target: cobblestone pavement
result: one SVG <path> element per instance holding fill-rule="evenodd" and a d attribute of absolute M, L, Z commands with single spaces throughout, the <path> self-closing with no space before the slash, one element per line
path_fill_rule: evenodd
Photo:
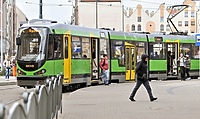
<path fill-rule="evenodd" d="M 193 79 L 188 81 L 173 80 L 167 81 L 151 81 L 150 85 L 151 84 L 154 96 L 159 98 L 155 102 L 150 102 L 146 91 L 144 87 L 145 86 L 141 86 L 137 93 L 135 98 L 137 102 L 132 102 L 128 100 L 129 95 L 131 92 L 135 84 L 134 82 L 116 84 L 112 84 L 109 86 L 105 86 L 103 85 L 84 88 L 78 90 L 71 93 L 64 93 L 63 96 L 62 106 L 63 109 L 62 114 L 59 114 L 59 119 L 199 119 L 200 103 L 200 80 Z"/>

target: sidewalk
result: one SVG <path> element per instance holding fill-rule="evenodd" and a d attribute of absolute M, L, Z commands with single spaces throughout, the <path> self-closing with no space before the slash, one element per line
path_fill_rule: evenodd
<path fill-rule="evenodd" d="M 16 77 L 14 76 L 10 76 L 9 80 L 5 80 L 5 76 L 0 76 L 0 86 L 11 85 L 16 85 L 17 83 Z"/>
<path fill-rule="evenodd" d="M 144 86 L 141 86 L 137 93 L 135 97 L 136 101 L 132 103 L 128 98 L 135 84 L 134 82 L 130 83 L 122 83 L 116 84 L 114 83 L 108 86 L 101 85 L 97 86 L 93 86 L 77 90 L 71 93 L 63 93 L 62 102 L 62 109 L 63 111 L 61 115 L 59 112 L 59 119 L 199 119 L 199 115 L 200 105 L 199 101 L 200 97 L 199 98 L 200 90 L 199 91 L 200 84 L 200 80 L 194 79 L 187 81 L 174 80 L 160 81 L 151 81 L 150 84 L 152 86 L 152 90 L 155 97 L 159 99 L 153 102 L 150 102 L 148 95 Z"/>

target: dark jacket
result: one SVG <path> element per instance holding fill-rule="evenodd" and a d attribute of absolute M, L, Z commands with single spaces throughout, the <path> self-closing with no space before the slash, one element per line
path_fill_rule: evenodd
<path fill-rule="evenodd" d="M 141 57 L 141 61 L 139 62 L 138 63 L 136 69 L 137 79 L 142 80 L 147 80 L 147 69 L 148 71 L 147 61 L 144 60 L 149 56 L 145 54 L 144 53 Z"/>

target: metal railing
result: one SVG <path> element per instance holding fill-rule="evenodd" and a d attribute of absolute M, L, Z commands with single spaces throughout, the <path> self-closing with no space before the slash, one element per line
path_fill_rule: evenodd
<path fill-rule="evenodd" d="M 35 91 L 36 92 L 30 92 L 30 93 L 26 91 L 23 94 L 23 101 L 22 103 L 18 102 L 15 102 L 9 110 L 7 115 L 3 104 L 0 104 L 0 119 L 49 119 L 58 118 L 58 112 L 59 110 L 61 114 L 62 112 L 62 78 L 59 74 L 57 77 L 53 77 L 48 81 L 47 85 L 36 86 Z"/>

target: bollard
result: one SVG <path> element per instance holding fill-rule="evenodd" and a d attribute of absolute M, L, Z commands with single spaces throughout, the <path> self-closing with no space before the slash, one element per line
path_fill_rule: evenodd
<path fill-rule="evenodd" d="M 16 65 L 14 65 L 13 68 L 13 76 L 16 76 Z"/>
<path fill-rule="evenodd" d="M 24 103 L 26 104 L 28 101 L 29 92 L 25 91 L 22 96 Z"/>
<path fill-rule="evenodd" d="M 0 104 L 0 119 L 4 119 L 5 115 L 5 108 L 3 104 Z"/>

